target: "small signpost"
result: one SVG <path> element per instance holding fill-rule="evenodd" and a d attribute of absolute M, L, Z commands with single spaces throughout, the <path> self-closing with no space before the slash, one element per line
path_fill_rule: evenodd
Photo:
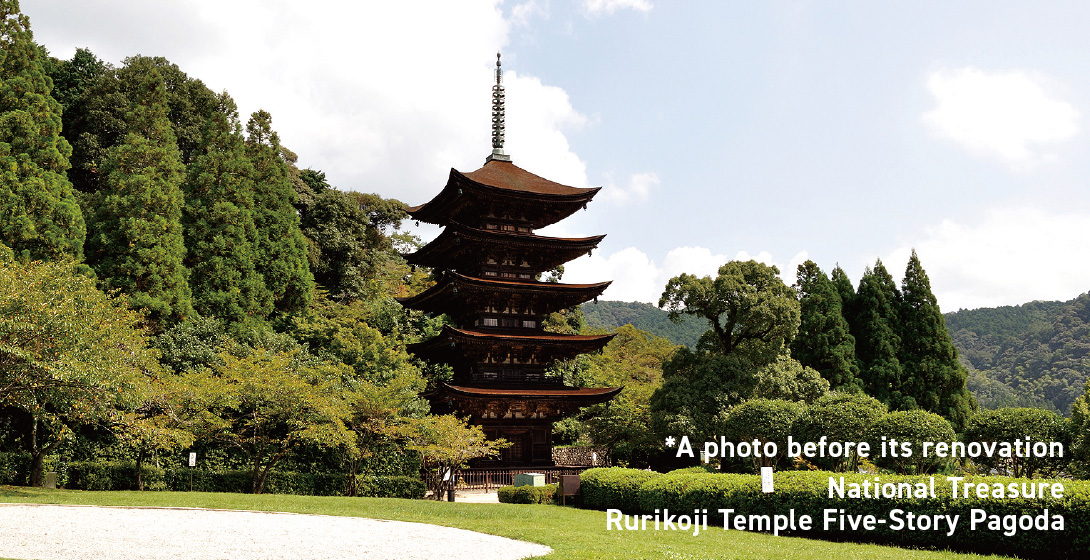
<path fill-rule="evenodd" d="M 761 467 L 762 489 L 763 493 L 774 493 L 773 471 L 773 467 Z"/>
<path fill-rule="evenodd" d="M 190 486 L 190 491 L 193 492 L 193 469 L 196 464 L 196 459 L 197 455 L 196 452 L 190 452 L 189 455 L 188 465 L 190 468 L 190 474 L 189 478 Z"/>

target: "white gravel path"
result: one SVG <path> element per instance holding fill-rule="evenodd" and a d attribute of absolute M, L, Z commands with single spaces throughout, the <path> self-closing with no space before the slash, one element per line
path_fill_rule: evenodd
<path fill-rule="evenodd" d="M 220 559 L 243 560 L 359 559 L 392 560 L 439 559 L 462 560 L 510 560 L 544 555 L 552 551 L 549 547 L 465 530 L 417 523 L 319 515 L 177 508 L 134 508 L 21 504 L 0 504 L 0 557 L 42 560 L 132 560 L 155 559 L 202 560 Z"/>

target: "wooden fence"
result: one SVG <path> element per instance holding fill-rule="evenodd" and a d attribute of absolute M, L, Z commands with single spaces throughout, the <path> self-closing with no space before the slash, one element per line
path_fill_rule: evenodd
<path fill-rule="evenodd" d="M 583 465 L 583 467 L 558 467 L 536 468 L 529 467 L 500 469 L 463 469 L 456 472 L 456 489 L 481 489 L 490 490 L 505 486 L 513 485 L 513 477 L 518 474 L 527 473 L 533 473 L 544 474 L 546 484 L 559 483 L 559 475 L 577 475 L 590 468 Z M 426 476 L 430 479 L 438 478 L 441 474 L 435 473 L 430 473 Z"/>

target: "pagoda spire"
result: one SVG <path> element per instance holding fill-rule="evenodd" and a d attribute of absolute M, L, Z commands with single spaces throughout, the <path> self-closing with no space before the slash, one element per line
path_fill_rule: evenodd
<path fill-rule="evenodd" d="M 486 163 L 494 160 L 511 162 L 511 158 L 503 151 L 505 126 L 505 92 L 502 83 L 501 55 L 498 51 L 495 72 L 495 84 L 492 89 L 492 154 L 486 159 Z"/>

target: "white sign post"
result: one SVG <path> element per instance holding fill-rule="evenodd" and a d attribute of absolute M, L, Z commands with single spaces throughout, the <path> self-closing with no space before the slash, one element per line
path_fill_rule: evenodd
<path fill-rule="evenodd" d="M 195 467 L 196 463 L 196 459 L 197 455 L 196 452 L 190 452 L 189 455 L 189 459 L 188 466 L 191 467 Z"/>
<path fill-rule="evenodd" d="M 763 493 L 774 493 L 773 471 L 773 467 L 761 467 L 762 489 Z"/>

